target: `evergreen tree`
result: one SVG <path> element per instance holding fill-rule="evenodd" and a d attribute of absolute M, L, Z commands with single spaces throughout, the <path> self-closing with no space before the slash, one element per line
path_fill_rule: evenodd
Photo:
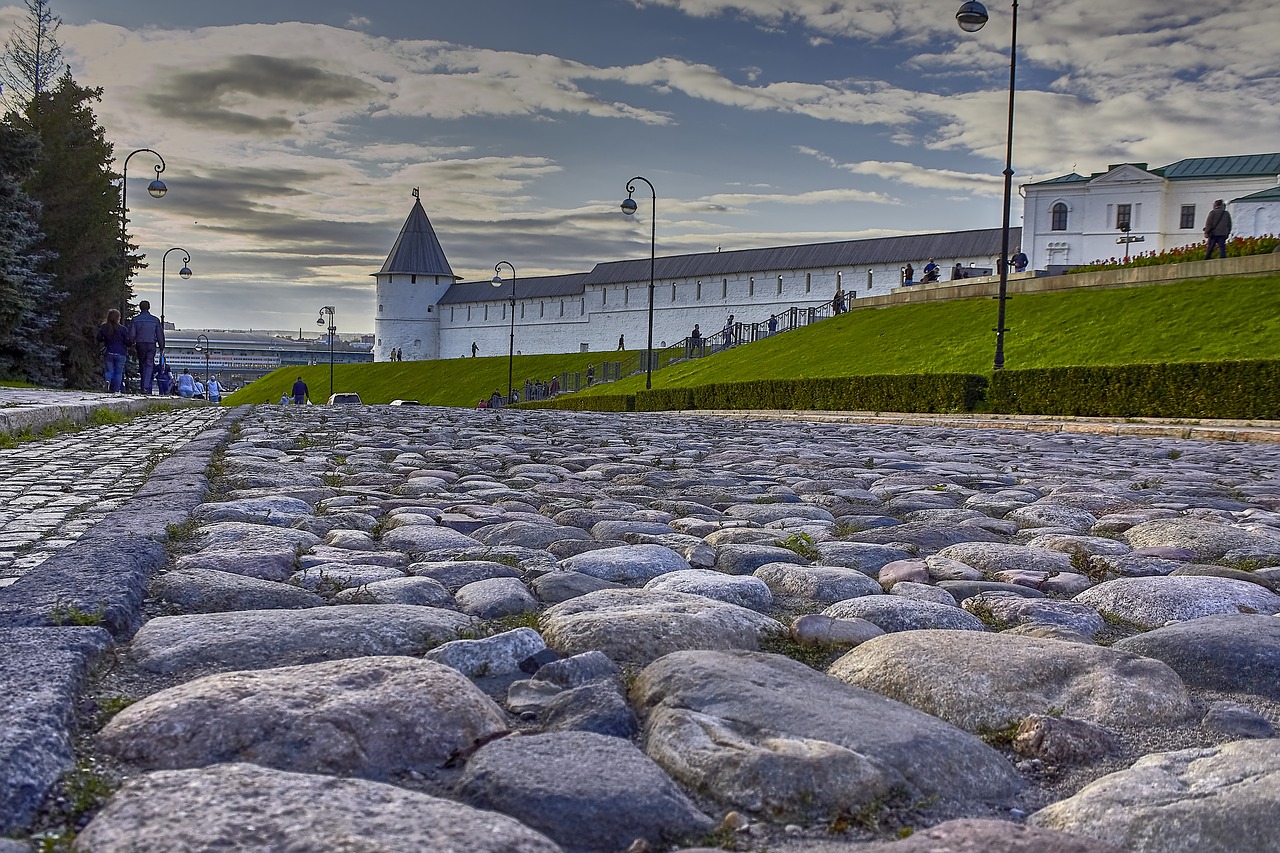
<path fill-rule="evenodd" d="M 87 89 L 76 84 L 67 71 L 52 89 L 37 95 L 25 109 L 25 124 L 39 136 L 43 149 L 42 161 L 24 189 L 41 204 L 40 225 L 46 237 L 42 248 L 53 255 L 45 269 L 54 275 L 57 289 L 66 294 L 53 326 L 52 341 L 62 348 L 62 372 L 68 386 L 86 388 L 100 387 L 102 366 L 95 334 L 108 309 L 126 304 L 131 294 L 127 279 L 140 261 L 120 233 L 120 193 L 111 167 L 113 146 L 108 142 L 91 106 L 101 98 L 101 89 Z"/>
<path fill-rule="evenodd" d="M 22 182 L 34 171 L 39 158 L 39 141 L 35 136 L 7 121 L 0 122 L 0 375 L 43 385 L 61 385 L 61 367 L 58 348 L 50 343 L 50 331 L 54 318 L 53 309 L 61 295 L 53 293 L 53 276 L 43 268 L 51 261 L 49 252 L 40 250 L 44 236 L 38 224 L 39 205 L 22 191 Z"/>
<path fill-rule="evenodd" d="M 15 25 L 0 55 L 0 95 L 11 110 L 19 111 L 48 88 L 62 72 L 62 52 L 56 34 L 62 20 L 53 15 L 48 0 L 24 0 L 29 16 Z"/>

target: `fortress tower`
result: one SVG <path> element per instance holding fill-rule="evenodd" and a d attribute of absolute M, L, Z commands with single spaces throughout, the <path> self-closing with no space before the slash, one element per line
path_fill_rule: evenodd
<path fill-rule="evenodd" d="M 458 277 L 454 275 L 430 222 L 421 204 L 419 189 L 415 187 L 412 192 L 414 204 L 397 239 L 380 271 L 374 274 L 376 281 L 375 339 L 374 352 L 375 362 L 389 361 L 392 349 L 400 349 L 405 359 L 414 360 L 437 359 L 440 353 L 440 327 L 437 304 Z"/>

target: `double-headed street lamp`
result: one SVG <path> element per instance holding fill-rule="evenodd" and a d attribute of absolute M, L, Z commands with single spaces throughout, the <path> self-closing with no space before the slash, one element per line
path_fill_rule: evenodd
<path fill-rule="evenodd" d="M 650 181 L 643 177 L 637 176 L 627 182 L 626 188 L 629 196 L 621 203 L 621 211 L 629 216 L 637 212 L 638 206 L 632 197 L 635 190 L 635 181 L 642 181 L 650 187 L 652 197 L 651 210 L 651 258 L 648 294 L 648 331 L 646 351 L 646 389 L 652 389 L 653 340 L 656 233 L 656 191 Z"/>
<path fill-rule="evenodd" d="M 190 262 L 190 256 L 186 249 L 178 247 L 173 247 L 166 251 L 162 257 L 162 267 L 161 300 L 160 308 L 161 312 L 160 319 L 163 328 L 165 320 L 165 279 L 167 255 L 174 251 L 179 251 L 183 253 L 183 266 L 178 274 L 184 281 L 192 277 L 192 270 L 187 266 Z"/>
<path fill-rule="evenodd" d="M 1002 245 L 999 266 L 998 317 L 996 332 L 997 336 L 993 370 L 1004 369 L 1004 342 L 1008 276 L 1008 266 L 1010 235 L 1010 211 L 1012 196 L 1012 151 L 1014 131 L 1014 110 L 1016 75 L 1017 22 L 1018 1 L 1013 0 L 1012 7 L 1009 89 L 1006 144 L 1006 160 L 1004 174 L 1002 234 Z M 955 15 L 961 29 L 967 32 L 978 32 L 990 18 L 984 5 L 976 0 L 967 0 Z"/>
<path fill-rule="evenodd" d="M 510 332 L 508 392 L 507 399 L 508 404 L 512 403 L 513 387 L 514 337 L 516 302 L 516 287 L 517 275 L 514 266 L 508 261 L 499 261 L 495 266 L 495 275 L 491 282 L 494 287 L 500 287 L 504 284 L 500 274 L 500 269 L 504 264 L 510 268 L 512 272 L 510 301 L 511 305 Z"/>
<path fill-rule="evenodd" d="M 330 396 L 334 395 L 334 341 L 336 333 L 335 310 L 334 306 L 323 306 L 320 310 L 316 325 L 325 326 L 325 315 L 328 315 L 329 361 L 330 370 L 329 381 Z"/>
<path fill-rule="evenodd" d="M 127 234 L 128 209 L 127 204 L 127 172 L 129 161 L 136 155 L 140 153 L 149 153 L 155 156 L 160 162 L 154 166 L 156 177 L 148 185 L 147 192 L 154 198 L 162 198 L 167 192 L 167 185 L 160 179 L 160 175 L 166 168 L 163 157 L 150 148 L 135 149 L 125 158 L 122 168 L 120 229 L 122 249 L 122 257 L 127 258 L 128 253 Z M 126 260 L 126 275 L 121 303 L 121 313 L 124 317 L 128 293 L 128 277 Z"/>
<path fill-rule="evenodd" d="M 197 344 L 195 350 L 198 353 L 203 352 L 205 359 L 205 384 L 208 384 L 210 373 L 209 361 L 210 355 L 210 345 L 208 337 L 203 334 L 197 335 Z"/>

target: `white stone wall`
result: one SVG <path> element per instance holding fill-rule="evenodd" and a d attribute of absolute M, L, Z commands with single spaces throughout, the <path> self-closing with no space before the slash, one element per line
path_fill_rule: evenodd
<path fill-rule="evenodd" d="M 432 359 L 440 357 L 440 324 L 436 306 L 454 280 L 448 277 L 438 276 L 400 274 L 388 275 L 380 274 L 376 276 L 375 340 L 373 349 L 375 361 L 389 361 L 391 349 L 402 349 L 405 359 Z"/>
<path fill-rule="evenodd" d="M 654 347 L 672 345 L 688 336 L 696 322 L 705 338 L 720 331 L 731 313 L 737 322 L 757 323 L 794 306 L 805 308 L 830 302 L 838 282 L 847 295 L 854 291 L 860 297 L 886 294 L 900 285 L 900 267 L 890 266 L 777 271 L 773 270 L 696 279 L 657 280 L 654 290 Z M 648 280 L 587 287 L 581 296 L 517 299 L 515 339 L 516 353 L 539 354 L 587 351 L 607 353 L 616 351 L 620 334 L 628 350 L 642 350 L 647 343 L 648 314 Z M 440 358 L 470 357 L 472 341 L 476 343 L 482 356 L 507 355 L 510 344 L 510 301 L 447 304 L 440 306 Z M 954 264 L 994 267 L 994 256 L 937 259 L 946 281 Z M 926 258 L 913 261 L 918 282 Z"/>

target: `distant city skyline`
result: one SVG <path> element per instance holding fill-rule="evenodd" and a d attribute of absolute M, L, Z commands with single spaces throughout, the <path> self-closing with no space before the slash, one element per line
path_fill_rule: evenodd
<path fill-rule="evenodd" d="M 954 24 L 958 0 L 476 0 L 463 4 L 247 2 L 183 5 L 147 0 L 53 0 L 66 60 L 78 82 L 105 90 L 96 111 L 120 162 L 136 147 L 164 155 L 169 195 L 156 201 L 143 191 L 154 164 L 143 154 L 130 162 L 131 232 L 150 264 L 134 280 L 135 295 L 158 307 L 161 253 L 175 245 L 190 251 L 193 279 L 166 278 L 166 315 L 180 327 L 310 329 L 322 305 L 335 305 L 339 332 L 373 331 L 373 279 L 421 187 L 422 199 L 455 273 L 468 281 L 491 277 L 497 260 L 510 260 L 522 276 L 589 270 L 596 262 L 648 256 L 648 188 L 635 218 L 619 212 L 627 179 L 642 174 L 656 185 L 659 255 L 999 226 L 1008 72 L 1009 4 L 988 3 L 991 20 L 981 32 L 967 35 Z M 1149 0 L 1117 4 L 1093 0 L 1025 1 L 1019 4 L 1019 82 L 1014 168 L 1016 184 L 1076 171 L 1086 174 L 1123 161 L 1162 164 L 1182 158 L 1274 151 L 1280 138 L 1280 61 L 1273 50 L 1280 23 L 1263 0 L 1212 1 L 1185 8 Z M 0 39 L 26 10 L 0 4 Z"/>

